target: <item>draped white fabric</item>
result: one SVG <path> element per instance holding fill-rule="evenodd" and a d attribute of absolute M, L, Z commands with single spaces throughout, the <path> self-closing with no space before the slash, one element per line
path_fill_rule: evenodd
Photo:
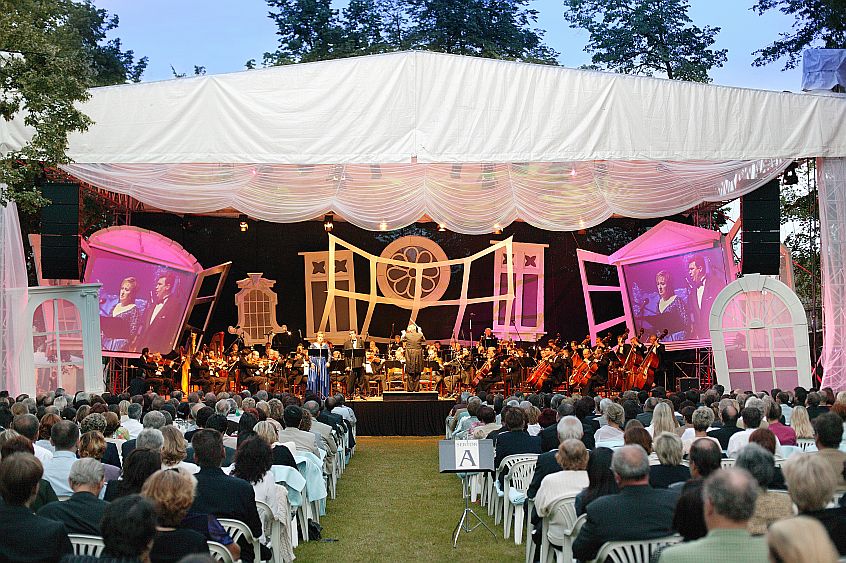
<path fill-rule="evenodd" d="M 80 107 L 96 123 L 86 132 L 70 136 L 69 155 L 77 163 L 248 163 L 303 164 L 437 162 L 556 162 L 610 160 L 726 161 L 815 156 L 846 156 L 846 100 L 841 98 L 736 88 L 425 52 L 402 52 L 208 76 L 92 89 L 92 98 Z M 32 134 L 19 117 L 11 122 L 0 121 L 0 154 L 23 144 Z"/>
<path fill-rule="evenodd" d="M 821 278 L 823 298 L 823 347 L 822 362 L 824 369 L 823 386 L 829 386 L 837 391 L 846 389 L 846 316 L 846 244 L 846 158 L 818 159 L 819 202 L 821 225 L 821 259 L 822 265 Z"/>
<path fill-rule="evenodd" d="M 20 390 L 20 370 L 19 361 L 25 338 L 32 332 L 27 328 L 30 320 L 26 318 L 28 283 L 21 231 L 16 204 L 12 202 L 5 206 L 0 206 L 0 389 L 8 390 L 11 396 L 16 396 Z"/>
<path fill-rule="evenodd" d="M 230 208 L 258 219 L 285 223 L 314 219 L 331 210 L 359 227 L 371 230 L 400 228 L 427 215 L 456 233 L 475 234 L 489 233 L 495 224 L 504 226 L 519 218 L 539 228 L 549 230 L 574 230 L 597 225 L 614 214 L 638 218 L 660 217 L 683 211 L 703 201 L 726 201 L 740 196 L 779 174 L 789 161 L 773 159 L 750 162 L 738 161 L 716 162 L 569 162 L 565 163 L 324 165 L 304 166 L 253 164 L 73 164 L 62 167 L 77 178 L 111 191 L 126 194 L 156 208 L 178 213 L 204 213 Z"/>

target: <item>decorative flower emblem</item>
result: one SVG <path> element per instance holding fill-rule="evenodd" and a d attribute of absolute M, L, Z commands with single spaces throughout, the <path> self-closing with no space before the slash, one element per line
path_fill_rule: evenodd
<path fill-rule="evenodd" d="M 420 285 L 418 289 L 416 277 L 418 269 L 398 264 L 387 264 L 381 261 L 376 268 L 379 287 L 385 296 L 405 301 L 407 303 L 398 303 L 399 306 L 411 308 L 415 295 L 419 291 L 419 299 L 423 301 L 438 301 L 449 286 L 450 270 L 449 266 L 433 266 L 422 269 Z M 408 236 L 396 240 L 389 244 L 381 254 L 381 258 L 416 264 L 434 264 L 448 260 L 446 254 L 436 243 L 423 237 L 415 236 Z"/>

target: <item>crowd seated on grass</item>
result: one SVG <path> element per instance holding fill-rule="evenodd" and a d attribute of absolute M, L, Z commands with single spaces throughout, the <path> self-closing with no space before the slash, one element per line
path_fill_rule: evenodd
<path fill-rule="evenodd" d="M 338 457 L 349 458 L 356 416 L 340 397 L 308 397 L 305 406 L 293 395 L 192 393 L 184 397 L 177 391 L 167 398 L 156 395 L 67 394 L 59 390 L 33 398 L 23 395 L 13 398 L 0 391 L 0 561 L 28 562 L 141 561 L 154 563 L 187 560 L 209 561 L 209 540 L 224 545 L 234 560 L 253 561 L 258 555 L 244 536 L 236 543 L 219 519 L 228 518 L 242 521 L 260 544 L 262 561 L 273 558 L 271 543 L 279 549 L 278 560 L 293 561 L 291 522 L 294 515 L 285 486 L 277 482 L 273 466 L 285 466 L 287 471 L 304 472 L 310 465 L 327 480 L 337 476 Z M 105 547 L 99 557 L 76 555 L 69 533 L 101 537 Z M 275 539 L 259 516 L 257 500 L 267 504 L 274 519 L 285 524 Z M 318 458 L 314 463 L 307 457 L 301 469 L 295 457 L 307 452 Z M 300 530 L 303 540 L 308 540 L 308 530 Z"/>
<path fill-rule="evenodd" d="M 553 513 L 558 503 L 573 503 L 575 514 L 584 519 L 575 528 L 568 547 L 576 560 L 594 559 L 604 543 L 612 541 L 634 542 L 674 536 L 679 544 L 663 548 L 652 559 L 665 563 L 722 560 L 773 561 L 836 561 L 846 555 L 846 444 L 846 392 L 835 396 L 830 389 L 809 391 L 801 388 L 754 393 L 737 390 L 727 392 L 717 385 L 711 390 L 673 393 L 657 386 L 648 391 L 636 389 L 604 398 L 564 393 L 462 394 L 446 422 L 448 439 L 452 428 L 462 432 L 461 437 L 492 440 L 500 489 L 509 472 L 499 465 L 511 455 L 520 454 L 534 460 L 534 469 L 525 496 L 534 503 L 529 542 L 543 543 L 543 520 Z M 551 414 L 539 417 L 541 449 L 528 430 L 530 408 Z M 793 537 L 792 526 L 807 532 L 806 539 Z M 813 542 L 813 548 L 803 553 L 802 544 Z"/>

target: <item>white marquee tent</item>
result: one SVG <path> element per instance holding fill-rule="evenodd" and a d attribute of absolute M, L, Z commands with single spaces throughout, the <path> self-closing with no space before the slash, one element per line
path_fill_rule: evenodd
<path fill-rule="evenodd" d="M 846 215 L 846 100 L 840 97 L 751 90 L 423 52 L 404 52 L 225 74 L 94 89 L 82 110 L 96 122 L 89 131 L 71 136 L 69 173 L 93 185 L 127 195 L 156 208 L 179 213 L 238 212 L 268 221 L 291 222 L 312 219 L 330 211 L 361 227 L 372 230 L 401 227 L 427 216 L 459 233 L 480 234 L 519 219 L 549 231 L 592 227 L 614 214 L 641 218 L 667 216 L 706 201 L 723 201 L 739 197 L 779 174 L 794 158 L 819 156 L 824 255 L 825 365 L 829 385 L 846 389 Z M 0 124 L 0 154 L 20 146 L 32 134 L 19 120 Z"/>

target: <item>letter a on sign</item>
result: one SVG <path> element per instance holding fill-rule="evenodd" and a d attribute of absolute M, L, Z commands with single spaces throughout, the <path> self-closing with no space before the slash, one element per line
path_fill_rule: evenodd
<path fill-rule="evenodd" d="M 471 470 L 479 468 L 479 443 L 475 440 L 456 440 L 454 445 L 455 449 L 456 469 Z"/>

